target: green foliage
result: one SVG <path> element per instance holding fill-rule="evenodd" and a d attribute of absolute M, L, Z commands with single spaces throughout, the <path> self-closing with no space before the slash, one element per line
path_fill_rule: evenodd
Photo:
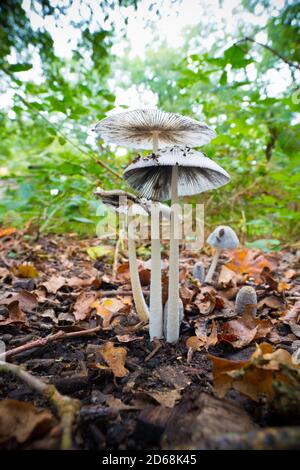
<path fill-rule="evenodd" d="M 87 131 L 115 105 L 115 94 L 110 85 L 112 77 L 118 87 L 136 86 L 140 91 L 149 90 L 156 94 L 158 106 L 167 111 L 173 111 L 203 119 L 216 128 L 217 138 L 203 151 L 216 160 L 232 175 L 231 183 L 217 191 L 206 193 L 199 200 L 206 202 L 206 221 L 208 228 L 220 223 L 232 224 L 239 232 L 242 239 L 257 239 L 263 247 L 269 241 L 275 249 L 278 240 L 286 242 L 297 239 L 300 226 L 299 175 L 300 130 L 299 117 L 300 105 L 291 95 L 299 85 L 300 70 L 299 43 L 299 2 L 288 2 L 282 7 L 270 1 L 243 0 L 244 8 L 255 13 L 258 4 L 270 16 L 264 30 L 266 41 L 256 41 L 257 28 L 249 29 L 249 25 L 241 24 L 238 32 L 216 40 L 210 48 L 204 49 L 202 43 L 207 36 L 214 33 L 214 24 L 200 24 L 185 31 L 185 42 L 180 49 L 171 48 L 153 32 L 155 46 L 148 47 L 145 60 L 130 55 L 128 50 L 121 59 L 114 56 L 111 49 L 116 36 L 110 15 L 115 2 L 101 1 L 100 6 L 105 12 L 109 27 L 94 23 L 93 15 L 73 22 L 72 26 L 81 32 L 78 42 L 65 60 L 55 53 L 52 37 L 44 27 L 33 28 L 21 0 L 0 1 L 0 94 L 11 90 L 11 101 L 6 112 L 0 112 L 0 195 L 0 217 L 3 224 L 22 227 L 29 222 L 38 225 L 40 231 L 76 231 L 83 234 L 95 232 L 97 203 L 92 194 L 97 185 L 107 189 L 126 186 L 113 172 L 121 173 L 127 161 L 119 162 L 110 147 L 99 142 L 98 151 L 87 142 Z M 31 5 L 42 21 L 46 16 L 54 18 L 58 25 L 68 17 L 68 1 L 53 9 L 52 2 L 40 0 Z M 279 92 L 273 89 L 271 75 L 279 72 L 286 77 L 286 89 Z M 121 5 L 138 8 L 139 2 L 125 0 Z"/>

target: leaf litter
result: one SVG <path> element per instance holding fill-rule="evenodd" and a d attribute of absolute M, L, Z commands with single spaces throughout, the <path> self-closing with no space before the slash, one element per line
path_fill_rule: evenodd
<path fill-rule="evenodd" d="M 217 431 L 217 421 L 225 419 L 217 402 L 210 402 L 208 398 L 216 394 L 221 397 L 227 420 L 244 413 L 243 418 L 263 429 L 281 406 L 280 426 L 289 422 L 291 414 L 297 417 L 297 411 L 290 412 L 292 404 L 299 404 L 298 357 L 300 331 L 299 254 L 296 249 L 270 256 L 257 250 L 241 249 L 227 252 L 216 276 L 216 281 L 209 285 L 194 280 L 192 276 L 193 264 L 200 260 L 207 266 L 210 260 L 205 253 L 200 255 L 181 249 L 180 292 L 185 311 L 180 340 L 175 347 L 161 341 L 159 347 L 148 340 L 148 326 L 140 322 L 134 311 L 126 251 L 120 253 L 120 261 L 116 278 L 112 279 L 112 262 L 113 246 L 107 243 L 101 248 L 98 240 L 81 240 L 68 236 L 62 245 L 61 237 L 46 237 L 32 244 L 15 231 L 1 237 L 4 264 L 0 265 L 1 290 L 0 297 L 0 338 L 9 350 L 60 330 L 74 333 L 98 327 L 96 334 L 59 341 L 17 355 L 11 359 L 27 367 L 33 374 L 42 375 L 61 390 L 81 400 L 82 416 L 99 416 L 96 420 L 85 418 L 74 431 L 80 448 L 148 448 L 149 431 L 158 426 L 162 433 L 150 432 L 152 448 L 162 448 L 164 432 L 170 428 L 172 421 L 170 413 L 191 407 L 195 396 L 204 393 L 206 398 L 201 400 L 216 409 L 212 433 Z M 25 410 L 19 405 L 31 425 L 21 438 L 13 434 L 9 425 L 2 442 L 5 447 L 14 441 L 18 447 L 34 448 L 39 438 L 50 440 L 56 424 L 52 415 L 42 415 L 41 423 L 46 423 L 44 428 L 34 416 L 39 416 L 39 411 Z M 0 405 L 7 409 L 7 397 L 31 406 L 37 405 L 35 393 L 16 385 L 16 381 L 0 375 Z M 236 315 L 234 303 L 237 292 L 245 284 L 255 288 L 258 297 L 257 316 L 246 310 L 243 316 Z M 147 260 L 139 260 L 139 271 L 147 303 L 151 269 Z M 163 289 L 165 302 L 168 282 L 167 271 L 163 271 Z M 233 409 L 229 405 L 232 392 L 243 398 L 234 401 Z M 7 254 L 14 249 L 16 259 L 11 265 Z M 39 397 L 39 406 L 47 412 L 47 404 Z M 190 427 L 196 418 L 191 411 Z M 43 428 L 43 433 L 34 431 Z M 40 363 L 33 366 L 35 360 Z"/>

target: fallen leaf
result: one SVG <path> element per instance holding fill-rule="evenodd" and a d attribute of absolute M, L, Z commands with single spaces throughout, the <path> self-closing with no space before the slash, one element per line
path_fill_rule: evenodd
<path fill-rule="evenodd" d="M 2 326 L 14 323 L 22 323 L 27 324 L 27 319 L 25 314 L 20 308 L 18 299 L 8 304 L 7 307 L 9 314 L 8 318 L 4 319 L 5 320 L 0 321 L 0 326 Z"/>
<path fill-rule="evenodd" d="M 114 248 L 110 245 L 105 246 L 103 245 L 99 245 L 101 246 L 90 247 L 86 249 L 87 252 L 89 256 L 92 260 L 98 260 L 96 259 L 101 258 L 108 257 L 112 262 L 113 258 Z"/>
<path fill-rule="evenodd" d="M 231 261 L 225 265 L 227 268 L 239 274 L 246 274 L 254 278 L 257 283 L 261 283 L 260 275 L 264 268 L 269 268 L 269 270 L 273 270 L 274 265 L 266 256 L 255 250 L 249 250 L 245 248 L 242 248 L 230 251 Z"/>
<path fill-rule="evenodd" d="M 227 322 L 223 325 L 223 329 L 220 335 L 222 341 L 228 342 L 235 348 L 239 349 L 244 347 L 251 343 L 254 339 L 265 338 L 269 334 L 273 326 L 270 320 L 261 320 L 253 316 L 252 311 L 252 306 L 247 304 L 245 312 L 242 316 L 236 319 L 231 320 Z"/>
<path fill-rule="evenodd" d="M 36 278 L 40 275 L 39 274 L 37 270 L 33 265 L 29 264 L 20 264 L 22 265 L 14 266 L 12 269 L 13 274 L 18 277 L 21 278 Z"/>
<path fill-rule="evenodd" d="M 155 403 L 167 408 L 173 408 L 178 401 L 180 400 L 181 396 L 181 391 L 177 389 L 164 389 L 159 391 L 153 390 L 147 390 L 137 391 L 135 394 L 138 400 L 149 402 L 149 398 L 151 403 Z"/>
<path fill-rule="evenodd" d="M 285 278 L 290 279 L 292 279 L 298 275 L 297 271 L 293 269 L 288 269 L 284 274 Z"/>
<path fill-rule="evenodd" d="M 122 347 L 115 347 L 114 343 L 109 341 L 99 348 L 99 351 L 101 355 L 114 374 L 114 376 L 120 378 L 125 376 L 130 372 L 124 367 L 127 355 L 126 349 Z"/>
<path fill-rule="evenodd" d="M 105 399 L 106 404 L 110 407 L 118 411 L 123 411 L 136 410 L 141 408 L 133 405 L 128 405 L 123 402 L 122 401 L 121 399 L 117 398 L 112 395 L 107 395 Z"/>
<path fill-rule="evenodd" d="M 228 266 L 222 265 L 218 280 L 218 283 L 227 286 L 232 282 L 237 280 L 237 274 L 232 270 L 227 267 Z"/>
<path fill-rule="evenodd" d="M 14 234 L 16 231 L 16 229 L 12 227 L 8 227 L 10 228 L 6 228 L 0 229 L 0 238 Z"/>
<path fill-rule="evenodd" d="M 38 438 L 45 436 L 56 423 L 56 421 L 51 413 L 45 410 L 40 410 L 33 406 L 32 404 L 12 399 L 5 399 L 0 402 L 0 443 L 3 444 L 12 440 L 13 439 L 21 444 L 33 437 Z"/>
<path fill-rule="evenodd" d="M 59 275 L 53 275 L 48 281 L 42 284 L 41 285 L 46 288 L 47 292 L 49 293 L 56 294 L 59 289 L 63 286 L 67 284 L 67 280 L 63 277 Z"/>
<path fill-rule="evenodd" d="M 275 391 L 274 384 L 281 382 L 292 387 L 295 385 L 291 382 L 290 374 L 285 371 L 290 370 L 299 375 L 300 381 L 299 367 L 295 366 L 288 351 L 281 349 L 274 350 L 270 344 L 265 343 L 256 346 L 256 350 L 248 361 L 234 361 L 217 357 L 212 355 L 208 355 L 213 365 L 213 373 L 214 385 L 216 392 L 219 397 L 224 397 L 228 390 L 232 388 L 249 397 L 258 402 L 262 397 L 266 397 L 269 401 L 275 397 Z"/>
<path fill-rule="evenodd" d="M 275 310 L 284 310 L 285 308 L 285 303 L 278 297 L 274 295 L 270 295 L 272 296 L 267 296 L 262 299 L 258 302 L 258 309 L 259 309 L 265 306 Z"/>
<path fill-rule="evenodd" d="M 10 297 L 2 298 L 0 301 L 0 305 L 8 305 L 12 302 L 14 301 L 18 301 L 19 303 L 20 308 L 26 312 L 30 312 L 36 308 L 38 304 L 38 301 L 36 295 L 25 290 L 21 290 L 19 293 L 15 294 Z"/>
<path fill-rule="evenodd" d="M 178 390 L 181 390 L 187 387 L 191 383 L 190 379 L 186 377 L 182 369 L 178 366 L 163 366 L 158 369 L 155 374 L 160 380 L 168 386 L 172 387 Z"/>
<path fill-rule="evenodd" d="M 91 312 L 93 308 L 92 305 L 95 299 L 95 294 L 93 294 L 82 292 L 77 298 L 77 299 L 74 305 L 74 309 L 73 313 L 75 317 L 76 321 L 78 321 L 83 320 L 87 318 Z"/>
<path fill-rule="evenodd" d="M 103 328 L 107 328 L 110 326 L 111 320 L 117 313 L 124 313 L 130 311 L 130 304 L 128 304 L 127 299 L 125 303 L 116 298 L 104 298 L 100 300 L 95 300 L 90 306 L 96 310 L 96 314 L 100 316 L 103 320 Z"/>
<path fill-rule="evenodd" d="M 143 340 L 145 338 L 142 336 L 136 336 L 133 334 L 125 334 L 123 335 L 117 335 L 116 337 L 120 343 L 126 343 L 130 342 Z"/>
<path fill-rule="evenodd" d="M 190 348 L 196 351 L 197 351 L 201 350 L 204 346 L 205 342 L 197 336 L 191 336 L 193 337 L 189 337 L 186 342 L 186 346 L 188 349 Z"/>

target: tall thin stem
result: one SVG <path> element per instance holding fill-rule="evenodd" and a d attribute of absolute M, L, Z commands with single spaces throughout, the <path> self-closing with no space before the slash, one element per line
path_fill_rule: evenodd
<path fill-rule="evenodd" d="M 169 276 L 168 299 L 167 337 L 167 342 L 173 343 L 177 341 L 179 337 L 179 329 L 180 325 L 179 316 L 179 243 L 177 226 L 178 222 L 177 206 L 178 200 L 178 167 L 177 165 L 172 168 L 171 193 L 171 215 L 170 238 L 170 259 Z"/>
<path fill-rule="evenodd" d="M 151 207 L 151 272 L 150 295 L 150 310 L 149 323 L 150 339 L 158 338 L 162 338 L 163 334 L 163 320 L 162 297 L 161 272 L 161 256 L 160 249 L 161 251 L 160 234 L 160 210 L 159 203 L 156 202 L 152 202 Z"/>
<path fill-rule="evenodd" d="M 158 136 L 159 132 L 157 131 L 153 131 L 153 153 L 156 153 L 158 149 Z"/>
<path fill-rule="evenodd" d="M 221 250 L 217 248 L 214 255 L 209 269 L 205 279 L 205 282 L 211 282 L 212 279 L 217 265 Z"/>
<path fill-rule="evenodd" d="M 134 236 L 134 222 L 133 217 L 128 214 L 128 247 L 129 265 L 131 280 L 132 289 L 135 306 L 137 313 L 141 320 L 145 322 L 148 321 L 149 315 L 149 311 L 143 295 L 142 289 L 139 276 L 137 260 L 136 253 L 136 246 Z"/>

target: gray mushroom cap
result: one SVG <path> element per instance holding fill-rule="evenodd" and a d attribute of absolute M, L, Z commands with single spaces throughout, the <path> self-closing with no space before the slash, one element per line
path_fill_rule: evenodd
<path fill-rule="evenodd" d="M 232 249 L 236 248 L 239 244 L 239 240 L 234 230 L 231 227 L 223 225 L 225 226 L 219 226 L 208 236 L 207 243 L 212 246 L 219 249 Z"/>
<path fill-rule="evenodd" d="M 212 160 L 204 156 L 201 152 L 195 151 L 188 147 L 174 146 L 158 150 L 157 154 L 152 154 L 144 158 L 141 157 L 129 165 L 125 170 L 123 175 L 125 179 L 132 188 L 143 197 L 149 199 L 163 201 L 171 198 L 171 187 L 172 167 L 178 165 L 178 197 L 197 194 L 202 192 L 217 188 L 227 183 L 231 178 L 225 170 Z"/>
<path fill-rule="evenodd" d="M 152 202 L 144 198 L 139 198 L 133 194 L 122 190 L 107 190 L 97 189 L 94 193 L 97 198 L 101 200 L 101 202 L 116 212 L 128 213 L 129 203 L 131 207 L 131 215 L 151 215 L 152 205 L 151 207 Z M 170 207 L 165 204 L 159 203 L 159 209 L 162 217 L 168 219 L 171 211 Z"/>
<path fill-rule="evenodd" d="M 214 131 L 204 123 L 195 120 L 191 118 L 172 113 L 162 111 L 158 109 L 137 109 L 109 116 L 96 124 L 93 130 L 97 132 L 105 141 L 133 148 L 149 149 L 153 149 L 153 139 L 156 135 L 160 146 L 168 146 L 176 144 L 181 145 L 188 145 L 192 147 L 200 146 L 209 143 L 216 135 Z"/>

